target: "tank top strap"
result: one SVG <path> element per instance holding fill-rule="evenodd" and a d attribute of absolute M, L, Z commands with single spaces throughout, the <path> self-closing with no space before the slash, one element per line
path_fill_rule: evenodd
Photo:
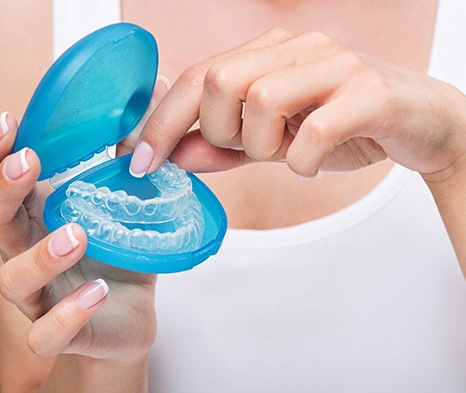
<path fill-rule="evenodd" d="M 70 46 L 79 39 L 95 30 L 106 25 L 119 22 L 121 19 L 121 11 L 120 0 L 53 0 L 53 50 L 54 60 L 58 57 Z"/>
<path fill-rule="evenodd" d="M 466 47 L 464 43 L 464 38 L 466 35 L 466 24 L 464 20 L 466 16 L 466 2 L 463 0 L 439 0 L 435 31 L 432 47 L 429 70 L 429 75 L 451 84 L 455 86 L 466 93 Z"/>

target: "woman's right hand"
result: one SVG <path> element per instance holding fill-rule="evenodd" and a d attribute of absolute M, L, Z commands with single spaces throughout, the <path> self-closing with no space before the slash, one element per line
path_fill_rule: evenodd
<path fill-rule="evenodd" d="M 40 160 L 33 150 L 27 148 L 10 155 L 17 129 L 17 121 L 10 115 L 2 115 L 0 141 L 0 292 L 10 302 L 14 304 L 33 322 L 28 335 L 28 344 L 35 353 L 44 356 L 50 356 L 62 353 L 71 353 L 99 359 L 120 359 L 124 360 L 139 359 L 147 353 L 154 339 L 156 328 L 154 305 L 155 276 L 135 273 L 112 267 L 84 256 L 87 240 L 84 230 L 76 224 L 69 224 L 49 234 L 42 220 L 44 201 L 52 190 L 48 182 L 36 183 L 40 172 Z M 107 296 L 108 286 L 111 294 Z"/>

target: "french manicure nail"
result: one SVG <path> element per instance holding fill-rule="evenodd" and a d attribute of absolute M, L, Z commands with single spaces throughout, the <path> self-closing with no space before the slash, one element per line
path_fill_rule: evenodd
<path fill-rule="evenodd" d="M 300 175 L 298 174 L 297 176 L 299 179 L 304 181 L 305 180 L 311 179 L 312 177 L 313 176 L 308 176 Z"/>
<path fill-rule="evenodd" d="M 26 154 L 29 149 L 24 147 L 23 149 L 9 157 L 8 158 L 4 167 L 4 174 L 8 179 L 13 180 L 17 179 L 30 169 L 29 163 L 28 165 Z"/>
<path fill-rule="evenodd" d="M 152 161 L 154 157 L 154 151 L 148 143 L 141 141 L 137 146 L 133 154 L 130 165 L 129 170 L 130 174 L 136 178 L 140 178 L 144 176 L 147 172 Z"/>
<path fill-rule="evenodd" d="M 49 249 L 52 255 L 59 257 L 63 256 L 67 254 L 77 247 L 80 243 L 73 233 L 72 224 L 69 224 L 58 231 L 51 239 L 49 245 Z"/>
<path fill-rule="evenodd" d="M 87 283 L 81 290 L 76 297 L 75 302 L 78 307 L 83 310 L 87 310 L 93 307 L 107 295 L 109 291 L 109 286 L 104 280 L 99 278 L 97 280 Z"/>
<path fill-rule="evenodd" d="M 170 85 L 170 83 L 168 79 L 164 76 L 159 74 L 156 79 L 157 79 L 157 83 L 160 80 L 162 82 L 166 85 L 167 90 L 169 89 Z"/>
<path fill-rule="evenodd" d="M 9 130 L 9 127 L 7 122 L 7 118 L 8 112 L 4 112 L 0 114 L 0 126 L 2 134 L 3 137 Z"/>
<path fill-rule="evenodd" d="M 158 106 L 163 99 L 167 93 L 169 89 L 169 83 L 168 79 L 160 75 L 158 75 L 153 93 L 151 102 L 154 101 L 155 105 L 155 107 Z"/>

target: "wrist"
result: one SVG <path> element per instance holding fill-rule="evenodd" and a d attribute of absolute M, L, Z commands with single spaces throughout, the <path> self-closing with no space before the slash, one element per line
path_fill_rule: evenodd
<path fill-rule="evenodd" d="M 445 172 L 427 175 L 421 174 L 433 196 L 457 256 L 464 275 L 466 279 L 466 247 L 464 232 L 466 225 L 466 167 L 462 167 L 458 165 L 454 168 L 450 168 Z"/>
<path fill-rule="evenodd" d="M 435 198 L 449 197 L 466 188 L 466 164 L 459 160 L 446 168 L 433 173 L 421 173 L 421 175 L 426 184 Z"/>

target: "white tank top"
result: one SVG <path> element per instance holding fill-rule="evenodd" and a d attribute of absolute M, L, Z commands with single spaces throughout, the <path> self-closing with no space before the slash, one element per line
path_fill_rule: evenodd
<path fill-rule="evenodd" d="M 160 393 L 314 392 L 319 393 L 466 393 L 466 287 L 452 248 L 430 193 L 419 175 L 396 165 L 383 181 L 371 192 L 353 205 L 326 217 L 293 227 L 263 231 L 247 230 L 229 230 L 219 254 L 191 271 L 177 274 L 159 276 L 156 299 L 158 335 L 150 357 L 150 391 Z M 429 74 L 453 84 L 466 92 L 466 24 L 466 2 L 459 0 L 443 0 L 439 6 Z M 120 20 L 120 1 L 98 0 L 58 0 L 54 2 L 55 55 L 59 54 L 79 37 L 103 25 Z"/>

